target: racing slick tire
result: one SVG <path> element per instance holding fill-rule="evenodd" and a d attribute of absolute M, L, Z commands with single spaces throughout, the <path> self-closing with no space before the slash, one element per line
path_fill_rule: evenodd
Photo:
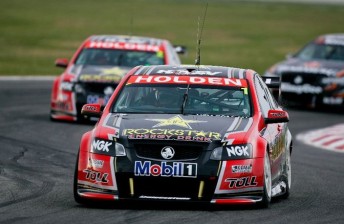
<path fill-rule="evenodd" d="M 262 201 L 258 203 L 258 207 L 263 208 L 268 208 L 270 205 L 272 194 L 272 187 L 271 172 L 270 161 L 269 157 L 268 152 L 265 153 L 264 164 L 264 181 L 263 194 Z"/>
<path fill-rule="evenodd" d="M 285 173 L 284 172 L 286 186 L 285 193 L 282 195 L 281 196 L 282 199 L 284 199 L 288 198 L 290 194 L 291 184 L 291 153 L 290 148 L 288 151 L 287 149 L 286 155 L 284 171 Z"/>

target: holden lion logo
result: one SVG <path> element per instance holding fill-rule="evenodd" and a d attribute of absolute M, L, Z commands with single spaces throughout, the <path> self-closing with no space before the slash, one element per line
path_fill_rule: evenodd
<path fill-rule="evenodd" d="M 294 80 L 294 83 L 297 84 L 301 84 L 303 80 L 301 76 L 296 76 Z"/>
<path fill-rule="evenodd" d="M 172 147 L 168 146 L 164 147 L 161 151 L 161 156 L 165 159 L 169 159 L 173 158 L 174 154 L 175 156 L 175 151 Z"/>

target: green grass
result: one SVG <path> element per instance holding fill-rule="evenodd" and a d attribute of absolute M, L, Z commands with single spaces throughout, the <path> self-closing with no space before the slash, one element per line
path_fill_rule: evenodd
<path fill-rule="evenodd" d="M 169 0 L 82 0 L 78 1 L 62 0 L 57 1 L 37 0 L 0 0 L 0 75 L 56 75 L 63 71 L 54 66 L 55 59 L 63 57 L 70 58 L 82 41 L 92 34 L 130 34 L 156 37 L 169 39 L 173 43 L 188 46 L 188 55 L 182 57 L 183 63 L 193 64 L 195 57 L 197 18 L 203 15 L 204 7 L 204 1 Z M 221 65 L 254 69 L 260 73 L 264 72 L 266 68 L 278 61 L 284 59 L 287 53 L 293 52 L 318 35 L 325 33 L 343 32 L 344 16 L 344 6 L 296 4 L 232 2 L 228 1 L 210 1 L 202 39 L 201 56 L 201 64 Z M 131 18 L 133 18 L 133 26 L 131 26 Z"/>

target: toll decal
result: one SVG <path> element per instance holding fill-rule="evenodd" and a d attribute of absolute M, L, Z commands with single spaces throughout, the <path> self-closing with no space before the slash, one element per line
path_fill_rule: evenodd
<path fill-rule="evenodd" d="M 86 185 L 89 186 L 101 189 L 113 190 L 117 190 L 114 167 L 114 158 L 108 156 L 90 153 L 85 152 L 85 154 L 83 154 L 84 158 L 88 157 L 88 159 L 82 160 L 79 161 L 78 178 L 78 184 Z"/>
<path fill-rule="evenodd" d="M 215 192 L 217 194 L 224 194 L 244 192 L 253 191 L 258 191 L 263 190 L 263 172 L 264 174 L 263 165 L 263 159 L 259 158 L 254 159 L 243 160 L 229 161 L 223 161 L 221 165 L 221 170 L 219 174 L 219 177 Z"/>
<path fill-rule="evenodd" d="M 162 162 L 159 164 L 152 164 L 151 161 L 135 161 L 134 170 L 134 175 L 137 176 L 151 176 L 172 177 L 179 177 L 196 178 L 197 176 L 197 163 L 193 163 L 173 162 L 170 163 L 166 162 Z"/>

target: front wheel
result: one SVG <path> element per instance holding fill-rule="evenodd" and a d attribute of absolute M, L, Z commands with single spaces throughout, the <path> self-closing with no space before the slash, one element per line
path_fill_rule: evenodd
<path fill-rule="evenodd" d="M 264 181 L 263 196 L 262 200 L 259 204 L 259 207 L 264 208 L 268 208 L 270 204 L 271 200 L 271 198 L 272 192 L 271 194 L 272 188 L 271 173 L 270 160 L 268 154 L 268 152 L 266 152 L 264 160 Z"/>

